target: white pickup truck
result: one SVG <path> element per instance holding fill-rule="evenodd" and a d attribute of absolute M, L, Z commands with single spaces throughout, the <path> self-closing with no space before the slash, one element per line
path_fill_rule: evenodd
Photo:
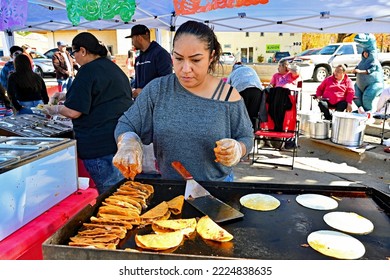
<path fill-rule="evenodd" d="M 350 43 L 336 43 L 328 45 L 322 48 L 320 52 L 316 55 L 304 56 L 296 57 L 293 62 L 300 64 L 309 64 L 312 69 L 312 78 L 314 81 L 321 82 L 328 76 L 332 74 L 333 70 L 337 65 L 342 64 L 347 67 L 347 72 L 351 73 L 353 69 L 357 66 L 361 59 L 361 54 L 363 50 L 357 43 L 352 42 Z M 378 53 L 378 59 L 382 66 L 384 73 L 384 79 L 386 80 L 390 78 L 390 53 Z"/>

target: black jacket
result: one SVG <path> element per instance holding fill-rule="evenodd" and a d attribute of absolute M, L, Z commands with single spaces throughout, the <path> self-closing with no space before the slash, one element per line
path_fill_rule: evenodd
<path fill-rule="evenodd" d="M 275 127 L 274 128 L 275 131 L 283 131 L 284 118 L 286 110 L 290 110 L 292 108 L 292 104 L 289 96 L 290 94 L 290 89 L 279 87 L 271 88 L 267 98 L 268 104 L 268 113 L 274 122 Z"/>
<path fill-rule="evenodd" d="M 167 75 L 172 73 L 173 69 L 172 59 L 170 54 L 162 47 L 156 42 L 152 41 L 149 47 L 145 52 L 141 52 L 139 56 L 135 59 L 135 79 L 132 84 L 134 88 L 144 88 L 149 82 L 155 78 Z"/>

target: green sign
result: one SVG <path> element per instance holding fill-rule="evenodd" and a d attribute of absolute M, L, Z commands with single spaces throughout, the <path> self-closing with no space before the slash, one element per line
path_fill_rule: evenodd
<path fill-rule="evenodd" d="M 266 44 L 266 52 L 269 53 L 273 53 L 279 51 L 280 51 L 280 44 Z"/>

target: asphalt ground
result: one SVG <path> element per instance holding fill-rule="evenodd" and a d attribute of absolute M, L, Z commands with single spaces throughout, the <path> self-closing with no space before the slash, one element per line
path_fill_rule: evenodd
<path fill-rule="evenodd" d="M 380 190 L 390 195 L 390 154 L 384 152 L 384 146 L 380 144 L 379 137 L 365 136 L 363 142 L 367 149 L 351 149 L 342 145 L 336 144 L 329 140 L 317 140 L 301 135 L 298 140 L 298 153 L 295 159 L 293 169 L 289 167 L 255 163 L 252 164 L 252 156 L 250 156 L 239 163 L 234 169 L 235 182 L 245 182 L 281 184 L 316 185 L 351 186 L 361 186 L 368 187 Z M 265 161 L 271 161 L 272 155 L 282 155 L 285 157 L 278 163 L 285 163 L 289 164 L 291 161 L 291 151 L 269 151 Z M 264 151 L 260 150 L 255 156 L 264 156 Z"/>

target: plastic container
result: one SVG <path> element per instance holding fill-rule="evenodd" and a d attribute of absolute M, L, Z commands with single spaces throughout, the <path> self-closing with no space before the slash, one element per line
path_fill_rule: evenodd
<path fill-rule="evenodd" d="M 79 189 L 84 190 L 88 188 L 89 186 L 89 184 L 90 178 L 86 177 L 78 177 L 78 187 Z"/>

